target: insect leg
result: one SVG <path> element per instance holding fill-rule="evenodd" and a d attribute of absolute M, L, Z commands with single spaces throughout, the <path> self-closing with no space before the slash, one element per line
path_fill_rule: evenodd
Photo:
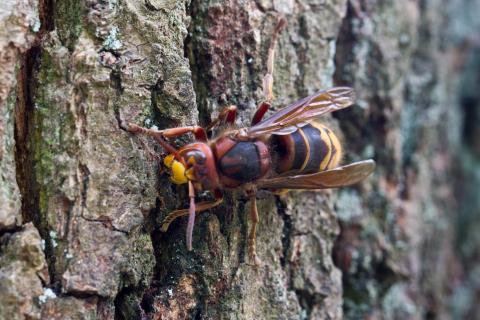
<path fill-rule="evenodd" d="M 237 112 L 237 108 L 234 104 L 225 108 L 218 114 L 217 118 L 213 120 L 211 124 L 207 126 L 206 130 L 208 131 L 214 128 L 215 126 L 223 124 L 234 124 L 236 119 Z"/>
<path fill-rule="evenodd" d="M 253 126 L 261 121 L 266 113 L 269 109 L 271 105 L 270 102 L 274 99 L 273 92 L 273 80 L 274 62 L 275 50 L 276 44 L 278 40 L 278 36 L 287 23 L 283 16 L 278 19 L 277 25 L 274 30 L 270 44 L 268 52 L 267 65 L 267 72 L 263 79 L 263 92 L 265 99 L 258 107 L 252 119 L 251 125 Z"/>
<path fill-rule="evenodd" d="M 255 125 L 261 121 L 266 113 L 269 109 L 271 105 L 270 103 L 264 101 L 258 106 L 252 119 L 251 124 L 252 126 Z"/>
<path fill-rule="evenodd" d="M 193 134 L 197 140 L 202 141 L 207 141 L 207 136 L 205 131 L 202 127 L 196 126 L 191 126 L 172 128 L 161 130 L 145 128 L 132 123 L 122 123 L 121 126 L 124 129 L 132 133 L 137 134 L 143 134 L 157 138 L 159 137 L 164 138 L 172 138 L 180 136 L 189 133 Z"/>
<path fill-rule="evenodd" d="M 181 209 L 173 211 L 165 217 L 161 224 L 161 230 L 162 232 L 166 232 L 168 230 L 169 226 L 176 218 L 184 216 L 189 215 L 189 209 Z M 222 203 L 223 199 L 223 197 L 220 193 L 216 194 L 216 200 L 214 201 L 208 201 L 197 203 L 196 202 L 195 212 L 201 212 L 212 208 L 217 206 Z"/>
<path fill-rule="evenodd" d="M 161 161 L 162 157 L 153 150 L 141 139 L 139 139 L 139 141 L 142 147 L 146 152 L 150 161 Z"/>
<path fill-rule="evenodd" d="M 248 192 L 250 200 L 250 218 L 252 223 L 248 237 L 248 251 L 249 259 L 255 266 L 259 266 L 261 263 L 260 259 L 257 257 L 256 248 L 256 233 L 257 227 L 259 220 L 257 205 L 256 200 L 256 195 L 255 191 Z"/>
<path fill-rule="evenodd" d="M 279 34 L 286 25 L 286 20 L 282 15 L 278 20 L 277 25 L 274 30 L 271 40 L 268 52 L 267 65 L 267 72 L 263 79 L 263 91 L 267 102 L 274 100 L 273 91 L 273 79 L 274 63 L 275 49 Z"/>
<path fill-rule="evenodd" d="M 196 140 L 202 141 L 205 142 L 207 141 L 207 137 L 205 129 L 201 127 L 197 126 L 188 126 L 184 127 L 180 127 L 161 130 L 157 132 L 161 132 L 162 136 L 168 138 L 172 138 L 180 136 L 188 133 L 192 133 L 195 136 Z"/>
<path fill-rule="evenodd" d="M 121 122 L 120 125 L 121 128 L 133 134 L 142 134 L 150 136 L 154 138 L 164 149 L 173 154 L 181 161 L 182 159 L 178 154 L 177 148 L 175 148 L 166 141 L 163 136 L 162 131 L 141 127 L 135 124 L 126 122 Z"/>

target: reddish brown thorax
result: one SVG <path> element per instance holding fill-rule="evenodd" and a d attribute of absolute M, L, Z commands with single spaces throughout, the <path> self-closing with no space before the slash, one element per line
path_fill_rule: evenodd
<path fill-rule="evenodd" d="M 264 176 L 269 171 L 271 163 L 271 157 L 267 145 L 259 139 L 252 139 L 245 141 L 241 141 L 231 137 L 226 136 L 218 139 L 211 145 L 217 164 L 219 179 L 222 186 L 226 188 L 235 188 L 246 183 L 252 182 Z"/>

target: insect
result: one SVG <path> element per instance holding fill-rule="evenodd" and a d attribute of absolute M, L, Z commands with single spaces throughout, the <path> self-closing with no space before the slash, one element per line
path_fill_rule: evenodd
<path fill-rule="evenodd" d="M 259 219 L 256 201 L 256 192 L 260 189 L 275 191 L 286 189 L 326 189 L 352 185 L 364 179 L 372 173 L 375 167 L 373 159 L 340 166 L 343 150 L 338 138 L 328 127 L 317 122 L 316 117 L 348 107 L 354 103 L 354 91 L 347 87 L 335 87 L 331 89 L 317 92 L 281 109 L 265 119 L 264 117 L 272 103 L 273 65 L 275 44 L 279 33 L 285 24 L 285 19 L 279 19 L 270 44 L 268 55 L 267 73 L 264 78 L 263 85 L 266 100 L 259 105 L 252 119 L 251 127 L 233 128 L 236 116 L 236 106 L 230 106 L 223 110 L 207 129 L 197 126 L 180 127 L 161 130 L 144 128 L 132 123 L 121 123 L 122 128 L 134 134 L 144 134 L 152 137 L 170 154 L 164 158 L 164 165 L 169 169 L 172 182 L 176 184 L 187 184 L 190 201 L 189 208 L 172 211 L 162 222 L 161 230 L 166 231 L 174 219 L 188 214 L 186 238 L 187 249 L 192 250 L 192 236 L 196 213 L 210 209 L 221 204 L 224 190 L 241 189 L 245 191 L 250 201 L 250 216 L 252 223 L 248 237 L 248 258 L 255 264 L 260 264 L 256 252 L 256 230 Z M 176 150 L 166 139 L 177 137 L 191 132 L 197 140 Z M 214 201 L 195 203 L 195 192 L 210 190 L 216 196 Z M 231 125 L 231 128 L 212 140 L 207 139 L 207 131 L 223 124 Z"/>

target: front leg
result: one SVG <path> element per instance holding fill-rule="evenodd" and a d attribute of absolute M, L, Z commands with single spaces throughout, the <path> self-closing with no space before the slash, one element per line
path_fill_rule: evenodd
<path fill-rule="evenodd" d="M 195 139 L 203 142 L 207 142 L 207 136 L 205 131 L 202 127 L 196 126 L 191 126 L 172 128 L 161 130 L 149 128 L 145 128 L 132 123 L 122 123 L 121 126 L 125 130 L 135 134 L 142 134 L 150 136 L 156 138 L 172 138 L 191 133 L 195 136 Z"/>
<path fill-rule="evenodd" d="M 173 221 L 181 216 L 185 216 L 189 214 L 189 209 L 180 209 L 174 211 L 167 215 L 161 223 L 161 231 L 166 232 Z M 216 190 L 215 193 L 215 201 L 208 201 L 197 203 L 195 210 L 196 212 L 200 212 L 208 210 L 217 206 L 221 204 L 223 200 L 223 196 L 220 191 Z"/>

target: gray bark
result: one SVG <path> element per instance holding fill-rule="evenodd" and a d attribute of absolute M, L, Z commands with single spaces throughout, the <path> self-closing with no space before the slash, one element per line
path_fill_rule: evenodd
<path fill-rule="evenodd" d="M 474 97 L 471 106 L 478 120 L 478 91 L 466 71 L 479 63 L 464 58 L 479 47 L 472 32 L 479 29 L 467 16 L 480 8 L 479 1 L 360 1 L 354 0 L 196 1 L 146 0 L 98 1 L 8 0 L 0 5 L 0 63 L 0 319 L 289 319 L 412 319 L 475 315 L 474 302 L 480 288 L 469 265 L 478 259 L 479 242 L 471 225 L 480 207 L 477 200 L 462 207 L 462 201 L 474 199 L 478 178 L 467 182 L 456 177 L 478 177 L 478 144 L 471 139 L 478 130 L 462 132 L 464 106 L 458 97 Z M 225 105 L 236 104 L 240 113 L 238 123 L 246 126 L 262 96 L 261 80 L 266 70 L 267 51 L 278 14 L 285 15 L 289 24 L 278 40 L 274 79 L 275 109 L 320 89 L 343 84 L 356 88 L 358 99 L 355 107 L 321 119 L 341 136 L 346 150 L 345 163 L 373 157 L 379 165 L 373 177 L 355 188 L 317 192 L 291 192 L 283 197 L 261 191 L 258 199 L 260 218 L 257 245 L 262 264 L 258 269 L 247 264 L 248 201 L 240 192 L 228 193 L 223 205 L 198 216 L 194 233 L 194 252 L 185 249 L 185 218 L 174 222 L 166 234 L 159 231 L 160 222 L 172 210 L 188 206 L 188 196 L 184 186 L 171 185 L 158 157 L 152 157 L 147 150 L 162 151 L 152 140 L 130 135 L 118 127 L 121 120 L 162 128 L 209 123 Z"/>

